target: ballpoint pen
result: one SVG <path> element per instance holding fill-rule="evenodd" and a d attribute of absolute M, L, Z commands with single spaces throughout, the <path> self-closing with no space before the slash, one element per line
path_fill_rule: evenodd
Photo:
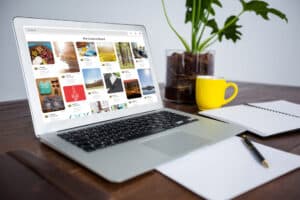
<path fill-rule="evenodd" d="M 269 168 L 269 165 L 266 160 L 263 156 L 257 149 L 253 144 L 247 137 L 246 135 L 242 135 L 242 137 L 245 143 L 250 150 L 256 158 L 264 167 Z"/>

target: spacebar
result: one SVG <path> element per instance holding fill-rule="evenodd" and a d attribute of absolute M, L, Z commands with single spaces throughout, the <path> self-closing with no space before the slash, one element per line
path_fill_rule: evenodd
<path fill-rule="evenodd" d="M 145 135 L 149 135 L 164 131 L 167 129 L 160 127 L 159 127 L 157 128 L 156 128 L 149 130 L 145 132 Z"/>
<path fill-rule="evenodd" d="M 132 134 L 128 137 L 129 136 L 125 137 L 128 139 L 126 140 L 135 139 L 142 137 L 154 134 L 166 130 L 165 128 L 159 127 L 160 128 L 156 128 L 141 132 L 136 132 L 133 134 Z"/>

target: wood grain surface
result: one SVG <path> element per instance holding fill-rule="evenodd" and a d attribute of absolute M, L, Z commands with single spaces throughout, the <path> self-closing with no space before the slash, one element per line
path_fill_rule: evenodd
<path fill-rule="evenodd" d="M 150 172 L 129 181 L 119 184 L 111 183 L 101 178 L 39 142 L 34 136 L 30 112 L 27 100 L 18 100 L 20 101 L 0 102 L 0 153 L 15 150 L 26 150 L 41 158 L 53 163 L 61 169 L 78 177 L 84 182 L 88 183 L 110 194 L 111 199 L 128 199 L 132 200 L 137 199 L 173 199 L 171 200 L 201 199 L 201 198 L 155 171 Z M 279 86 L 248 83 L 238 83 L 240 91 L 237 98 L 228 105 L 234 105 L 244 103 L 283 99 L 300 104 L 300 87 L 295 87 Z M 236 199 L 300 199 L 300 169 L 292 172 L 262 186 L 246 193 Z M 247 134 L 254 141 L 286 151 L 300 155 L 300 130 L 291 132 L 266 138 L 261 138 L 249 132 Z M 196 105 L 175 104 L 164 100 L 164 106 L 171 108 L 195 114 L 198 112 Z M 162 98 L 163 96 L 163 85 L 161 85 Z"/>

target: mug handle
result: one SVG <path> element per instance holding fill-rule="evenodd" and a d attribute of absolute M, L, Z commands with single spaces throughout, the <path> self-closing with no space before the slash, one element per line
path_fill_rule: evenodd
<path fill-rule="evenodd" d="M 232 101 L 237 95 L 238 93 L 238 88 L 237 84 L 236 84 L 232 82 L 228 82 L 227 84 L 226 82 L 226 90 L 230 87 L 232 87 L 234 89 L 233 93 L 229 98 L 225 99 L 223 105 L 225 105 Z"/>

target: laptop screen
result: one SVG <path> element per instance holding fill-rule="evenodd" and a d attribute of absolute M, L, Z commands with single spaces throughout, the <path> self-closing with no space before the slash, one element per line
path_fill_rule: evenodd
<path fill-rule="evenodd" d="M 36 89 L 39 99 L 41 114 L 45 123 L 68 119 L 83 118 L 93 115 L 99 115 L 106 112 L 115 112 L 121 110 L 158 102 L 157 90 L 155 89 L 148 57 L 148 49 L 146 49 L 143 34 L 139 31 L 88 29 L 53 27 L 37 27 L 25 26 L 24 31 L 30 57 L 32 71 L 35 81 Z"/>

